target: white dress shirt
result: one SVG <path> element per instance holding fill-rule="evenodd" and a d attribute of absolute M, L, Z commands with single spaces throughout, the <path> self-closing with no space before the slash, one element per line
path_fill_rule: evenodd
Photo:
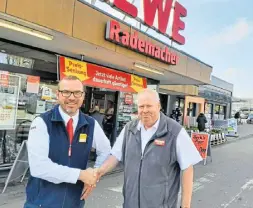
<path fill-rule="evenodd" d="M 194 144 L 188 134 L 184 128 L 183 127 L 177 138 L 176 144 L 176 148 L 177 160 L 179 164 L 181 170 L 185 170 L 186 169 L 192 165 L 199 163 L 202 159 Z M 160 120 L 160 118 L 152 127 L 146 130 L 141 122 L 139 121 L 137 128 L 141 132 L 142 150 L 142 155 L 148 142 L 151 138 L 156 132 L 158 128 Z M 123 141 L 125 130 L 125 128 L 123 128 L 113 147 L 110 154 L 116 157 L 118 161 L 121 161 L 122 157 L 122 149 Z"/>
<path fill-rule="evenodd" d="M 30 169 L 32 176 L 43 179 L 56 184 L 63 183 L 63 182 L 75 184 L 79 177 L 81 169 L 72 168 L 55 163 L 48 157 L 49 153 L 49 136 L 47 131 L 47 127 L 44 121 L 41 117 L 38 117 L 33 120 L 29 133 L 27 145 L 28 145 L 28 154 Z M 109 154 L 111 149 L 109 140 L 105 135 L 102 129 L 96 120 L 95 123 L 92 147 L 96 149 L 97 157 L 95 164 L 95 167 L 98 167 L 102 164 Z M 63 119 L 66 127 L 68 121 L 71 117 L 64 112 L 59 106 L 59 112 Z M 79 112 L 73 117 L 73 129 L 75 132 L 78 122 Z"/>

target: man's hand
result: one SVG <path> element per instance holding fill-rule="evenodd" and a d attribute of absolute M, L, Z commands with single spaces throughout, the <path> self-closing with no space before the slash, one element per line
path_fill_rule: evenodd
<path fill-rule="evenodd" d="M 97 179 L 97 181 L 98 183 L 100 179 L 104 174 L 101 168 L 95 168 L 93 174 L 94 172 L 94 177 L 98 178 Z"/>
<path fill-rule="evenodd" d="M 81 196 L 81 200 L 86 200 L 91 193 L 94 189 L 96 187 L 93 186 L 89 186 L 91 185 L 84 184 L 84 186 L 83 191 Z"/>
<path fill-rule="evenodd" d="M 82 193 L 81 200 L 86 200 L 91 193 L 94 189 L 96 186 L 97 185 L 92 185 L 84 184 L 84 188 Z M 96 168 L 97 169 L 93 169 L 93 175 L 95 179 L 96 177 L 96 181 L 97 183 L 100 179 L 102 175 L 102 171 L 100 169 Z"/>
<path fill-rule="evenodd" d="M 89 168 L 85 170 L 81 170 L 79 177 L 79 181 L 80 179 L 83 183 L 84 181 L 84 184 L 88 185 L 95 186 L 98 179 L 97 180 L 97 175 L 94 170 L 95 169 Z"/>

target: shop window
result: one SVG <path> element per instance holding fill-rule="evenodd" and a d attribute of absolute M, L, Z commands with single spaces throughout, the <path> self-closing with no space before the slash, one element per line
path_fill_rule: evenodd
<path fill-rule="evenodd" d="M 0 51 L 0 62 L 1 64 L 5 64 L 15 66 L 27 68 L 32 69 L 34 64 L 34 60 L 33 59 L 17 56 L 4 53 L 1 53 Z"/>
<path fill-rule="evenodd" d="M 56 81 L 51 81 L 41 80 L 40 77 L 34 77 L 27 75 L 15 73 L 8 73 L 11 75 L 16 75 L 20 77 L 20 83 L 17 114 L 17 119 L 22 120 L 33 120 L 36 116 L 49 110 L 53 108 L 53 106 L 57 103 L 56 96 L 57 85 Z"/>
<path fill-rule="evenodd" d="M 15 73 L 5 72 L 1 72 L 8 77 L 9 75 L 16 75 L 20 77 L 20 82 L 19 93 L 18 101 L 15 97 L 15 103 L 18 102 L 17 113 L 14 119 L 16 119 L 16 127 L 12 130 L 7 130 L 6 134 L 8 139 L 6 141 L 5 145 L 6 152 L 5 150 L 6 157 L 3 159 L 3 157 L 0 153 L 0 161 L 2 158 L 5 162 L 10 163 L 14 160 L 21 144 L 23 141 L 28 139 L 28 135 L 31 123 L 34 118 L 39 115 L 53 108 L 57 102 L 56 98 L 57 82 L 40 79 L 40 77 L 34 77 L 27 75 Z M 5 90 L 2 92 L 4 93 L 6 89 L 8 93 L 11 93 L 12 88 L 9 86 L 1 86 L 1 90 Z"/>

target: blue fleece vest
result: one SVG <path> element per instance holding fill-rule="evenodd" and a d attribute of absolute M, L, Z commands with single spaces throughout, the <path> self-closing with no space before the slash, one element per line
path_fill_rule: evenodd
<path fill-rule="evenodd" d="M 87 116 L 80 112 L 79 116 L 79 120 L 75 131 L 72 146 L 72 154 L 70 158 L 68 155 L 69 141 L 67 131 L 63 120 L 59 112 L 59 106 L 57 105 L 54 109 L 41 115 L 41 116 L 45 123 L 46 123 L 50 141 L 49 146 L 49 158 L 55 163 L 73 168 L 86 169 L 90 152 L 92 145 L 93 139 L 94 127 L 95 123 L 93 118 Z M 27 201 L 25 208 L 41 207 L 48 208 L 80 208 L 84 206 L 84 201 L 80 201 L 80 197 L 82 192 L 83 187 L 83 183 L 79 181 L 75 184 L 70 184 L 66 183 L 56 184 L 37 178 L 31 176 L 28 182 L 27 189 L 26 188 L 27 196 Z M 79 142 L 80 133 L 87 134 L 87 138 L 86 142 Z"/>

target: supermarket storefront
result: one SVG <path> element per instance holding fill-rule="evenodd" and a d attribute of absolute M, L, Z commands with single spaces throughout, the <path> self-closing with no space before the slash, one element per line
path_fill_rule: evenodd
<path fill-rule="evenodd" d="M 17 115 L 17 124 L 27 120 L 28 124 L 35 116 L 52 108 L 56 101 L 55 91 L 57 87 L 59 71 L 63 65 L 59 57 L 64 57 L 78 63 L 87 67 L 86 77 L 82 69 L 81 77 L 86 87 L 86 96 L 82 110 L 89 115 L 93 106 L 99 106 L 99 111 L 103 116 L 106 110 L 113 108 L 114 122 L 112 139 L 115 139 L 118 133 L 125 123 L 136 117 L 136 110 L 135 95 L 141 88 L 163 85 L 198 85 L 210 83 L 210 75 L 212 71 L 212 67 L 181 51 L 177 50 L 155 38 L 111 15 L 94 7 L 85 1 L 74 0 L 38 1 L 27 0 L 21 5 L 18 0 L 0 0 L 0 70 L 7 72 L 11 75 L 18 75 L 21 83 L 19 93 Z M 17 136 L 16 129 L 13 129 L 13 133 L 8 134 L 15 139 Z M 6 151 L 10 156 L 12 148 L 7 147 Z M 41 7 L 47 11 L 47 16 L 45 16 Z"/>

